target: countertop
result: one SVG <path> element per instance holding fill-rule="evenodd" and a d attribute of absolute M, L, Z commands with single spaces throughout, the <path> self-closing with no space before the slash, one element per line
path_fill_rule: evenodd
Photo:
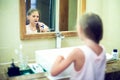
<path fill-rule="evenodd" d="M 36 73 L 37 74 L 21 75 L 22 76 L 8 77 L 8 76 L 6 76 L 6 74 L 0 74 L 0 80 L 51 80 L 47 77 L 47 73 Z M 114 61 L 111 61 L 107 63 L 107 65 L 106 65 L 106 74 L 111 74 L 111 73 L 120 72 L 120 60 L 114 60 Z M 67 77 L 66 79 L 61 79 L 61 80 L 69 80 Z M 107 80 L 107 78 L 105 80 Z M 114 80 L 113 78 L 112 80 Z M 111 79 L 108 79 L 111 80 Z M 110 76 L 112 76 L 110 75 Z M 108 75 L 109 76 L 109 75 Z M 107 77 L 107 76 L 106 76 Z"/>

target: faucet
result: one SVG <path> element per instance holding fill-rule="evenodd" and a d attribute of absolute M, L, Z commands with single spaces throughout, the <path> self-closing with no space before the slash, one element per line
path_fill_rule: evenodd
<path fill-rule="evenodd" d="M 56 48 L 61 48 L 61 41 L 66 37 L 64 35 L 59 32 L 57 32 L 56 35 Z"/>

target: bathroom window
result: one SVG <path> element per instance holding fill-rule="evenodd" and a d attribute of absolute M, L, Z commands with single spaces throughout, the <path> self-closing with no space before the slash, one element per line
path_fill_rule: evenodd
<path fill-rule="evenodd" d="M 31 0 L 31 8 L 36 8 L 36 4 L 37 0 Z"/>

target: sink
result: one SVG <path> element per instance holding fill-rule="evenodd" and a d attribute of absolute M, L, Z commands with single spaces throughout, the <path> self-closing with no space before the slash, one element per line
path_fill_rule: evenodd
<path fill-rule="evenodd" d="M 51 68 L 58 55 L 60 55 L 64 56 L 65 59 L 71 51 L 75 48 L 77 47 L 68 47 L 66 48 L 53 49 L 45 50 L 39 50 L 35 51 L 35 55 L 36 63 L 42 65 L 42 68 L 43 66 L 45 70 L 46 69 L 49 75 L 48 77 L 52 80 L 55 80 L 65 78 L 69 78 L 70 76 L 70 74 L 72 70 L 73 68 L 74 70 L 73 65 L 72 63 L 65 71 L 64 71 L 58 75 L 59 76 L 54 77 L 50 75 Z"/>

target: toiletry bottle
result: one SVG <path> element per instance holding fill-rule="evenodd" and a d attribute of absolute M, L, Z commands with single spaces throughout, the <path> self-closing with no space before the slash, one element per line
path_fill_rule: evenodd
<path fill-rule="evenodd" d="M 119 58 L 118 50 L 117 49 L 113 49 L 112 53 L 113 59 L 118 60 Z"/>
<path fill-rule="evenodd" d="M 43 23 L 41 27 L 44 28 L 44 27 Z"/>
<path fill-rule="evenodd" d="M 14 63 L 14 59 L 12 59 L 11 67 L 8 67 L 8 73 L 7 71 L 8 76 L 12 77 L 10 76 L 16 76 L 20 75 L 20 71 L 19 67 L 17 67 Z"/>
<path fill-rule="evenodd" d="M 23 56 L 22 47 L 23 49 L 22 44 L 20 44 L 20 50 L 19 54 L 20 66 L 21 71 L 22 70 L 26 69 L 27 65 L 27 58 L 24 54 Z"/>
<path fill-rule="evenodd" d="M 24 69 L 24 63 L 22 50 L 22 44 L 20 44 L 20 45 L 19 49 L 20 47 L 19 52 L 19 56 L 20 68 L 23 69 Z"/>

